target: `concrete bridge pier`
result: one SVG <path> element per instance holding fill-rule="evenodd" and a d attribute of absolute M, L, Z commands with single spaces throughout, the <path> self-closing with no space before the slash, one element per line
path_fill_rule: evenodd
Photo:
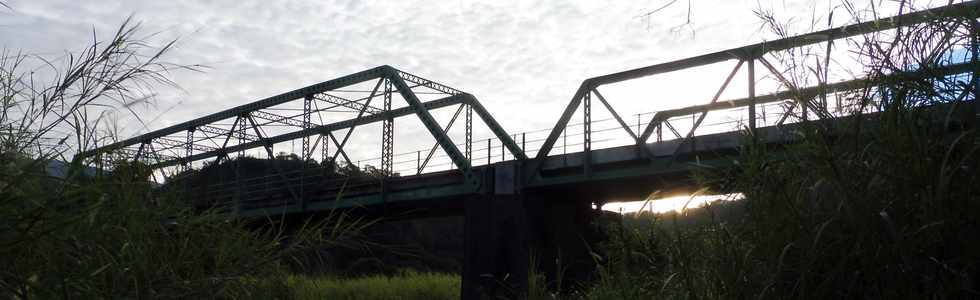
<path fill-rule="evenodd" d="M 576 196 L 556 191 L 523 191 L 517 188 L 517 164 L 498 164 L 484 174 L 485 191 L 482 195 L 465 200 L 465 237 L 461 299 L 478 299 L 502 297 L 510 299 L 519 299 L 527 293 L 530 268 L 545 276 L 549 289 L 565 288 L 576 282 L 582 282 L 594 273 L 595 266 L 591 251 L 595 238 L 592 222 L 595 215 L 587 195 Z"/>
<path fill-rule="evenodd" d="M 596 269 L 596 260 L 592 254 L 601 238 L 601 234 L 595 225 L 598 215 L 592 207 L 592 200 L 588 194 L 577 195 L 568 192 L 551 190 L 553 191 L 528 191 L 523 194 L 525 211 L 529 230 L 529 251 L 536 270 L 545 276 L 547 286 L 551 290 L 566 290 L 591 279 Z"/>

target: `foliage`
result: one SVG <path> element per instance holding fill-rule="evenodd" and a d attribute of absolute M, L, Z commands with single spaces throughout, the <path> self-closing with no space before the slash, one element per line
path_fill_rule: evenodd
<path fill-rule="evenodd" d="M 594 299 L 693 298 L 825 299 L 830 298 L 978 298 L 980 243 L 974 238 L 980 227 L 975 215 L 980 207 L 980 147 L 973 113 L 959 114 L 976 103 L 963 101 L 975 95 L 966 80 L 952 75 L 905 78 L 901 81 L 876 80 L 882 75 L 913 69 L 928 71 L 939 65 L 964 61 L 956 55 L 974 36 L 968 34 L 974 20 L 944 19 L 886 34 L 866 36 L 857 53 L 871 79 L 863 90 L 841 96 L 854 107 L 849 117 L 833 122 L 811 121 L 794 128 L 801 142 L 784 146 L 759 144 L 761 138 L 746 131 L 746 145 L 736 160 L 738 168 L 730 170 L 705 170 L 698 177 L 705 186 L 722 187 L 719 193 L 740 192 L 746 199 L 735 202 L 723 202 L 681 215 L 648 217 L 611 230 L 613 239 L 605 246 L 610 257 L 602 267 L 600 280 L 585 297 Z M 785 64 L 801 68 L 788 70 L 797 79 L 815 75 L 822 83 L 821 68 L 796 61 Z M 717 217 L 736 202 L 745 213 L 739 218 Z M 809 105 L 820 118 L 832 116 L 833 112 Z M 701 221 L 678 220 L 691 216 Z M 801 102 L 812 102 L 819 99 L 796 99 Z"/>
<path fill-rule="evenodd" d="M 163 199 L 155 205 L 147 201 L 151 186 L 144 180 L 148 174 L 141 166 L 117 167 L 110 176 L 62 183 L 63 193 L 50 194 L 47 188 L 21 189 L 23 193 L 5 199 L 5 212 L 22 215 L 25 220 L 13 228 L 4 228 L 2 255 L 2 286 L 4 295 L 22 298 L 188 298 L 247 297 L 251 292 L 252 282 L 244 279 L 254 276 L 269 277 L 281 276 L 285 270 L 278 265 L 279 258 L 300 243 L 284 244 L 274 230 L 256 234 L 239 222 L 233 222 L 214 214 L 193 214 Z"/>
<path fill-rule="evenodd" d="M 56 59 L 6 52 L 0 59 L 0 93 L 3 111 L 0 115 L 0 298 L 23 299 L 79 298 L 83 299 L 124 298 L 182 299 L 191 298 L 251 298 L 262 299 L 290 297 L 285 264 L 308 246 L 345 241 L 365 224 L 339 215 L 326 216 L 319 222 L 308 221 L 286 226 L 258 226 L 208 211 L 193 211 L 166 194 L 155 193 L 148 177 L 151 171 L 142 164 L 118 161 L 111 171 L 90 172 L 76 160 L 67 172 L 52 172 L 50 168 L 71 153 L 85 151 L 115 138 L 103 122 L 109 113 L 148 102 L 151 88 L 159 84 L 172 85 L 167 76 L 172 69 L 197 69 L 160 61 L 174 44 L 171 40 L 158 47 L 138 36 L 139 24 L 126 20 L 108 41 L 100 41 L 95 35 L 91 45 L 79 53 Z"/>
<path fill-rule="evenodd" d="M 394 276 L 377 275 L 350 279 L 325 277 L 321 278 L 293 277 L 289 278 L 289 286 L 295 293 L 297 299 L 361 299 L 365 300 L 382 299 L 459 299 L 460 277 L 456 275 L 433 273 L 419 273 L 411 271 L 403 271 L 402 273 Z"/>

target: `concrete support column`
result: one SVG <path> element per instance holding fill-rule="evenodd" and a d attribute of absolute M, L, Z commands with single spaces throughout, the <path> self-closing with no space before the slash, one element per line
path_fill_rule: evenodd
<path fill-rule="evenodd" d="M 516 179 L 514 164 L 501 163 L 484 174 L 485 191 L 483 195 L 465 200 L 464 258 L 462 280 L 461 299 L 478 299 L 504 297 L 510 299 L 519 299 L 526 293 L 527 287 L 528 263 L 527 222 L 522 200 L 516 192 L 514 183 Z"/>
<path fill-rule="evenodd" d="M 510 299 L 522 299 L 527 292 L 529 271 L 532 267 L 546 277 L 546 283 L 550 289 L 566 289 L 589 279 L 595 272 L 595 262 L 591 253 L 598 236 L 593 225 L 596 215 L 591 205 L 594 195 L 564 191 L 521 191 L 515 187 L 517 178 L 515 162 L 497 164 L 484 174 L 485 193 L 481 196 L 465 200 L 465 239 L 461 299 L 503 298 Z M 530 266 L 532 259 L 536 265 Z"/>
<path fill-rule="evenodd" d="M 535 269 L 545 275 L 550 290 L 567 290 L 590 280 L 596 269 L 596 265 L 592 252 L 600 237 L 594 225 L 597 215 L 591 206 L 594 195 L 555 191 L 539 191 L 524 194 L 524 202 L 529 228 L 529 248 L 536 264 Z"/>

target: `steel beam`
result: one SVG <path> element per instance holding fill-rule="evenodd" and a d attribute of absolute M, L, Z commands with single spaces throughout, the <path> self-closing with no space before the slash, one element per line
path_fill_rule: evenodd
<path fill-rule="evenodd" d="M 379 78 L 382 74 L 384 69 L 390 69 L 390 66 L 381 66 L 371 69 L 323 82 L 284 93 L 257 101 L 232 108 L 196 119 L 168 127 L 92 150 L 80 153 L 76 156 L 86 157 L 98 152 L 119 148 L 138 143 L 142 141 L 172 134 L 223 120 L 236 117 L 244 113 L 251 112 L 281 104 L 305 97 L 306 95 L 315 94 L 344 87 Z"/>
<path fill-rule="evenodd" d="M 732 59 L 748 59 L 747 54 L 753 53 L 758 55 L 825 42 L 886 30 L 933 21 L 940 17 L 962 17 L 966 18 L 975 17 L 977 11 L 980 7 L 980 1 L 970 1 L 911 13 L 892 17 L 875 20 L 794 36 L 716 52 L 671 62 L 653 65 L 596 77 L 586 80 L 597 86 L 668 72 L 711 64 Z"/>
<path fill-rule="evenodd" d="M 748 126 L 750 133 L 753 137 L 755 136 L 756 122 L 756 109 L 755 83 L 756 78 L 755 73 L 755 57 L 748 60 L 747 70 L 748 82 L 748 94 L 749 104 L 748 106 L 749 122 Z"/>
<path fill-rule="evenodd" d="M 424 86 L 431 89 L 445 93 L 449 95 L 458 95 L 464 93 L 460 91 L 442 84 L 437 83 L 427 79 L 405 72 L 399 70 L 395 70 L 398 76 L 404 80 L 410 82 L 412 82 L 420 86 Z"/>
<path fill-rule="evenodd" d="M 873 81 L 865 78 L 856 79 L 798 89 L 797 91 L 785 91 L 769 94 L 755 96 L 754 101 L 750 98 L 742 98 L 708 104 L 691 106 L 678 109 L 659 111 L 653 121 L 661 121 L 672 117 L 689 115 L 704 111 L 727 109 L 748 106 L 753 103 L 760 104 L 769 103 L 799 97 L 813 97 L 823 93 L 835 93 L 849 91 L 864 88 L 876 84 L 876 82 L 893 81 L 940 77 L 971 72 L 972 68 L 971 62 L 932 68 L 925 70 L 898 73 L 882 76 Z"/>
<path fill-rule="evenodd" d="M 470 168 L 470 164 L 448 136 L 444 133 L 439 125 L 431 115 L 428 110 L 411 90 L 402 78 L 398 76 L 397 70 L 391 68 L 387 70 L 388 79 L 393 81 L 395 88 L 408 103 L 410 107 L 447 154 L 453 162 L 464 174 L 468 181 L 475 183 L 476 178 L 474 177 Z"/>
<path fill-rule="evenodd" d="M 465 135 L 464 150 L 466 158 L 472 163 L 472 120 L 473 106 L 470 104 L 466 104 L 465 121 Z"/>
<path fill-rule="evenodd" d="M 591 147 L 591 107 L 591 93 L 587 93 L 583 95 L 583 157 L 584 161 L 583 165 L 584 169 L 584 173 L 587 178 L 592 174 L 591 165 L 592 158 Z"/>
<path fill-rule="evenodd" d="M 980 1 L 971 1 L 907 14 L 903 15 L 820 31 L 716 52 L 675 61 L 638 68 L 591 78 L 584 80 L 539 151 L 534 160 L 530 162 L 525 180 L 529 179 L 537 174 L 544 159 L 549 153 L 587 92 L 599 86 L 674 71 L 707 65 L 734 59 L 750 59 L 770 52 L 783 50 L 886 30 L 935 20 L 938 16 L 949 17 L 972 17 L 980 7 Z M 641 135 L 641 138 L 648 138 L 652 131 Z"/>
<path fill-rule="evenodd" d="M 386 81 L 382 77 L 374 87 L 363 107 L 359 110 L 357 115 L 354 119 L 359 119 L 363 117 L 365 113 L 373 99 L 377 94 L 377 92 L 382 83 Z M 337 155 L 342 152 L 343 148 L 346 144 L 356 127 L 357 126 L 351 126 L 348 130 L 343 139 L 341 143 L 337 144 L 338 150 L 331 159 L 336 160 Z"/>
<path fill-rule="evenodd" d="M 717 102 L 722 94 L 726 89 L 741 67 L 745 61 L 740 60 L 726 78 L 723 83 L 709 103 L 710 104 L 718 103 Z M 682 148 L 694 135 L 696 130 L 704 120 L 706 116 L 709 111 L 707 110 L 701 112 L 698 118 L 694 123 L 691 129 L 684 139 L 678 146 L 674 153 L 677 154 Z"/>
<path fill-rule="evenodd" d="M 410 115 L 415 113 L 412 107 L 401 107 L 390 111 L 362 117 L 363 118 L 350 119 L 329 124 L 321 125 L 308 129 L 265 138 L 265 140 L 271 143 L 279 143 L 300 138 L 305 135 L 312 135 L 346 129 L 360 125 L 368 124 L 381 121 L 387 117 L 395 118 Z M 221 152 L 234 152 L 240 150 L 255 148 L 264 145 L 259 141 L 253 141 L 239 145 L 227 147 L 223 150 L 218 150 L 196 154 L 188 159 L 194 161 L 219 156 Z M 423 103 L 422 106 L 427 109 L 435 109 L 462 103 L 466 101 L 464 95 L 454 95 Z M 177 163 L 175 162 L 165 161 L 151 167 L 157 168 L 171 166 Z"/>
<path fill-rule="evenodd" d="M 276 172 L 282 180 L 293 199 L 301 204 L 303 200 L 301 196 L 302 192 L 302 176 L 305 176 L 305 172 L 301 172 L 301 181 L 300 183 L 301 187 L 300 192 L 296 191 L 291 183 L 289 178 L 287 178 L 279 163 L 275 158 L 271 143 L 267 143 L 264 147 L 266 151 L 268 159 L 272 160 L 272 165 Z M 263 135 L 254 119 L 250 116 L 246 115 L 246 117 L 251 124 L 253 129 L 258 136 L 263 137 Z M 242 188 L 240 185 L 238 189 Z"/>
<path fill-rule="evenodd" d="M 271 123 L 277 123 L 285 125 L 298 127 L 303 129 L 310 122 L 307 117 L 305 117 L 309 115 L 304 103 L 304 113 L 299 117 L 303 117 L 303 121 L 296 120 L 291 117 L 283 116 L 276 114 L 263 111 L 254 111 L 250 113 L 253 117 L 269 121 L 268 123 L 259 124 L 261 125 Z"/>
<path fill-rule="evenodd" d="M 484 123 L 491 131 L 503 144 L 507 149 L 516 159 L 523 160 L 527 159 L 527 156 L 511 137 L 493 117 L 482 105 L 475 97 L 469 94 L 464 93 L 460 95 L 465 97 L 465 101 L 473 108 Z"/>
<path fill-rule="evenodd" d="M 332 133 L 328 133 L 327 135 L 332 142 L 334 143 L 337 148 L 337 151 L 331 160 L 332 161 L 336 161 L 336 157 L 338 154 L 342 156 L 347 164 L 350 165 L 354 165 L 354 164 L 346 153 L 342 146 L 340 142 L 337 141 L 335 137 Z"/>
<path fill-rule="evenodd" d="M 771 74 L 775 76 L 779 81 L 791 91 L 798 91 L 798 87 L 784 76 L 769 62 L 764 58 L 760 57 L 759 62 L 763 64 Z M 818 108 L 811 100 L 801 96 L 793 100 L 799 102 L 801 107 L 803 107 L 803 119 L 806 120 L 807 108 L 813 111 L 822 118 L 830 117 L 824 114 L 825 110 L 818 109 Z"/>
<path fill-rule="evenodd" d="M 218 127 L 208 125 L 204 125 L 196 128 L 195 129 L 205 133 L 208 133 L 220 136 L 224 136 L 231 135 L 235 130 L 237 123 L 234 123 L 230 129 L 226 129 Z M 244 138 L 249 141 L 255 141 L 259 140 L 259 137 L 254 135 L 249 134 L 245 134 Z"/>
<path fill-rule="evenodd" d="M 417 174 L 421 174 L 424 169 L 425 168 L 439 146 L 439 143 L 437 143 L 432 146 L 425 159 L 418 167 Z M 448 134 L 448 133 L 454 124 L 460 113 L 463 109 L 466 104 L 460 104 L 459 108 L 456 111 L 452 117 L 447 124 L 443 132 L 444 134 Z"/>
<path fill-rule="evenodd" d="M 393 175 L 394 141 L 394 118 L 387 118 L 382 121 L 382 137 L 381 170 L 386 175 Z M 390 80 L 385 80 L 385 87 L 383 101 L 383 111 L 390 111 L 392 103 L 392 85 Z"/>
<path fill-rule="evenodd" d="M 313 126 L 311 126 L 311 113 L 312 96 L 308 95 L 303 98 L 303 120 L 301 124 L 303 129 L 308 129 Z M 310 136 L 302 136 L 302 142 L 301 157 L 304 162 L 303 166 L 305 167 L 305 162 L 308 158 L 311 150 L 309 140 Z"/>
<path fill-rule="evenodd" d="M 595 89 L 591 92 L 593 92 L 604 106 L 610 112 L 614 118 L 629 135 L 636 141 L 638 137 L 631 129 L 621 117 L 615 110 L 606 100 L 598 90 L 599 89 Z"/>
<path fill-rule="evenodd" d="M 380 113 L 385 110 L 383 108 L 379 108 L 365 104 L 352 100 L 328 94 L 325 92 L 323 93 L 315 94 L 313 97 L 318 100 L 351 109 L 355 112 L 360 112 L 358 111 L 364 110 L 370 114 Z"/>
<path fill-rule="evenodd" d="M 193 131 L 187 131 L 187 141 L 179 141 L 166 137 L 157 138 L 149 143 L 157 143 L 167 147 L 158 150 L 167 150 L 181 148 L 185 149 L 185 153 L 192 153 L 193 150 L 202 151 L 212 151 L 218 148 L 203 145 L 199 145 L 192 142 L 193 136 Z"/>

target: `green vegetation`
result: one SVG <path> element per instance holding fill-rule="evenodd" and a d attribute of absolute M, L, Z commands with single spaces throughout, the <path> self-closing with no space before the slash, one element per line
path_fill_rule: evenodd
<path fill-rule="evenodd" d="M 289 285 L 297 299 L 336 299 L 341 300 L 352 299 L 374 300 L 403 299 L 407 300 L 414 299 L 459 299 L 460 278 L 458 275 L 435 273 L 420 273 L 409 271 L 405 271 L 393 276 L 376 275 L 356 278 L 334 278 L 330 277 L 312 278 L 294 276 L 289 278 Z"/>
<path fill-rule="evenodd" d="M 248 225 L 248 220 L 231 220 L 212 211 L 194 211 L 168 194 L 152 193 L 149 170 L 139 163 L 115 161 L 111 173 L 84 168 L 77 162 L 65 164 L 72 152 L 83 151 L 114 138 L 105 128 L 106 116 L 119 109 L 146 104 L 153 84 L 172 84 L 165 76 L 176 69 L 193 69 L 197 66 L 172 65 L 161 61 L 173 44 L 173 40 L 158 47 L 138 35 L 140 25 L 127 20 L 108 41 L 93 40 L 92 45 L 63 59 L 5 52 L 0 58 L 0 98 L 3 110 L 0 114 L 0 299 L 110 299 L 127 298 L 150 299 L 266 299 L 291 297 L 287 279 L 296 258 L 306 254 L 309 247 L 334 246 L 347 242 L 369 223 L 337 215 L 325 216 L 321 221 L 293 224 L 289 227 Z M 265 223 L 280 224 L 275 219 Z"/>
<path fill-rule="evenodd" d="M 737 158 L 739 168 L 731 170 L 704 170 L 698 177 L 702 183 L 720 193 L 741 192 L 745 200 L 718 203 L 682 214 L 629 216 L 612 228 L 599 281 L 582 293 L 568 296 L 592 299 L 788 299 L 869 298 L 886 299 L 978 298 L 980 243 L 975 237 L 980 227 L 976 214 L 980 206 L 980 145 L 972 102 L 960 102 L 973 92 L 964 77 L 934 76 L 908 79 L 903 82 L 868 82 L 867 89 L 838 96 L 857 107 L 849 112 L 852 117 L 836 123 L 809 122 L 794 132 L 804 138 L 799 144 L 767 147 L 746 131 L 744 148 Z M 899 36 L 885 35 L 870 37 L 859 54 L 870 75 L 889 74 L 914 67 L 922 69 L 963 60 L 971 20 L 947 19 L 905 29 Z M 786 71 L 815 77 L 822 67 L 788 63 L 800 67 Z M 814 104 L 813 116 L 828 116 L 832 113 Z M 868 110 L 882 110 L 878 117 L 865 114 Z M 820 101 L 812 98 L 797 101 Z"/>

